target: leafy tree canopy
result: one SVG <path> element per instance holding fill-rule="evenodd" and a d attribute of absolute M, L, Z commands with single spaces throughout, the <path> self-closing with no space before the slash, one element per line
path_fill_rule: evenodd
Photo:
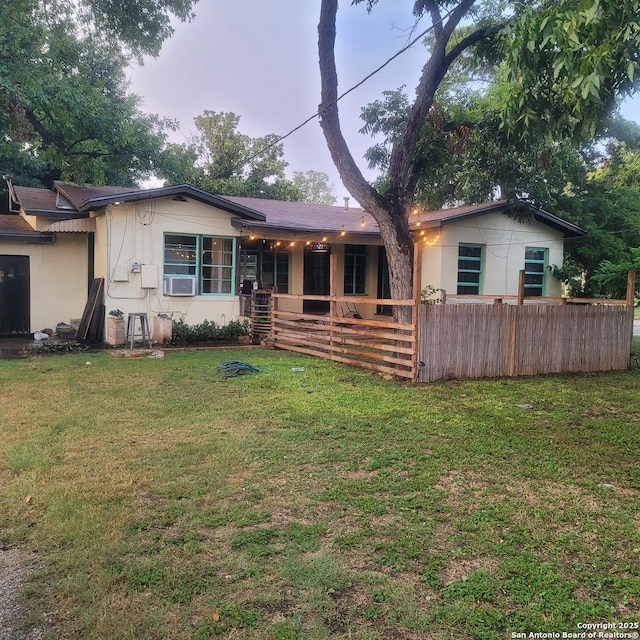
<path fill-rule="evenodd" d="M 485 0 L 414 0 L 413 12 L 431 19 L 432 27 L 428 41 L 429 52 L 413 99 L 392 98 L 405 115 L 395 130 L 381 132 L 389 135 L 390 147 L 372 151 L 368 159 L 385 167 L 384 179 L 371 186 L 362 175 L 342 135 L 338 116 L 335 53 L 337 0 L 322 0 L 319 27 L 319 56 L 322 86 L 321 124 L 331 155 L 347 188 L 377 220 L 389 258 L 391 295 L 403 299 L 410 295 L 412 239 L 408 233 L 408 215 L 418 199 L 433 201 L 460 197 L 460 178 L 472 175 L 468 169 L 461 174 L 454 164 L 463 162 L 484 170 L 478 173 L 479 183 L 468 190 L 487 190 L 498 174 L 500 186 L 519 163 L 533 168 L 543 179 L 519 188 L 532 192 L 545 189 L 544 172 L 572 171 L 580 166 L 564 142 L 594 135 L 618 99 L 634 90 L 640 41 L 640 9 L 637 0 L 535 0 L 525 2 Z M 477 78 L 490 82 L 492 91 L 479 95 L 469 90 Z M 374 11 L 378 0 L 352 0 Z M 515 145 L 519 154 L 504 153 L 510 143 Z M 492 158 L 496 166 L 483 166 L 484 158 Z M 469 99 L 460 101 L 462 91 L 469 91 Z M 451 88 L 462 78 L 457 95 Z M 513 179 L 513 188 L 518 189 L 518 181 Z M 457 98 L 448 103 L 447 95 Z"/>
<path fill-rule="evenodd" d="M 195 119 L 196 133 L 187 144 L 169 144 L 157 171 L 158 176 L 174 184 L 186 182 L 215 194 L 255 197 L 271 199 L 332 203 L 333 198 L 326 174 L 312 171 L 305 173 L 295 172 L 292 181 L 286 177 L 285 170 L 288 164 L 284 159 L 283 147 L 275 134 L 254 138 L 242 133 L 237 129 L 241 117 L 231 112 L 206 111 Z"/>
<path fill-rule="evenodd" d="M 114 3 L 109 0 L 13 0 L 3 3 L 0 19 L 0 161 L 4 173 L 13 173 L 16 183 L 47 184 L 55 178 L 84 182 L 130 185 L 147 176 L 153 170 L 153 163 L 165 142 L 165 131 L 173 124 L 140 112 L 137 98 L 129 93 L 124 69 L 133 55 L 157 54 L 164 39 L 171 34 L 170 16 L 188 20 L 193 2 L 185 0 L 133 3 Z"/>

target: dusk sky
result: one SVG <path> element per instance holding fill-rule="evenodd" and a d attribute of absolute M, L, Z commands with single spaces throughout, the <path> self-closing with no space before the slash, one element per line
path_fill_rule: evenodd
<path fill-rule="evenodd" d="M 131 91 L 143 97 L 142 110 L 178 120 L 181 128 L 171 140 L 184 143 L 195 130 L 193 119 L 204 111 L 231 111 L 240 116 L 239 131 L 254 137 L 274 133 L 283 136 L 316 112 L 320 99 L 320 82 L 317 58 L 317 28 L 320 2 L 309 0 L 270 0 L 266 2 L 251 0 L 206 0 L 196 5 L 196 18 L 190 23 L 176 23 L 174 36 L 167 41 L 157 59 L 146 59 L 143 67 L 133 68 L 130 73 Z M 364 3 L 355 7 L 345 0 L 338 11 L 337 60 L 340 93 L 352 87 L 408 43 L 413 25 L 409 2 L 382 2 L 368 15 Z M 411 94 L 418 82 L 420 70 L 426 59 L 426 50 L 420 42 L 340 102 L 340 116 L 344 134 L 357 161 L 371 143 L 371 138 L 358 133 L 362 123 L 359 117 L 361 107 L 379 98 L 382 91 L 405 86 Z M 285 157 L 289 164 L 288 172 L 313 170 L 326 172 L 335 186 L 336 204 L 342 204 L 342 197 L 349 195 L 343 186 L 333 165 L 316 118 L 284 141 Z M 640 122 L 639 99 L 626 101 L 621 112 L 626 117 Z M 429 27 L 426 19 L 416 27 L 415 35 Z M 360 166 L 367 177 L 372 177 L 363 159 Z"/>

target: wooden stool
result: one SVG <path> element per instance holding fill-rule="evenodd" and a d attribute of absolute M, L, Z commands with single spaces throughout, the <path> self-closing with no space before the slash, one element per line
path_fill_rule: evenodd
<path fill-rule="evenodd" d="M 143 344 L 146 342 L 151 350 L 152 344 L 147 313 L 129 313 L 128 317 L 126 337 L 125 343 L 129 341 L 129 348 L 132 350 L 136 336 L 141 337 Z M 136 321 L 138 321 L 140 326 L 140 333 L 136 333 Z"/>

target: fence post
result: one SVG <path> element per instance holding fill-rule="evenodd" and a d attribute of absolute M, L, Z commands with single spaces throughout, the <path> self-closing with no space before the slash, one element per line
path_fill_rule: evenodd
<path fill-rule="evenodd" d="M 274 287 L 271 294 L 271 311 L 270 309 L 271 327 L 270 336 L 272 341 L 272 345 L 275 346 L 276 340 L 277 332 L 275 328 L 275 324 L 277 320 L 278 302 L 278 291 L 277 287 Z"/>
<path fill-rule="evenodd" d="M 635 270 L 628 270 L 627 280 L 626 299 L 626 304 L 629 308 L 634 306 L 635 289 L 636 274 Z"/>
<path fill-rule="evenodd" d="M 330 255 L 330 293 L 329 316 L 329 350 L 330 358 L 333 358 L 334 348 L 334 323 L 337 316 L 337 304 L 336 300 L 337 292 L 337 254 L 332 252 Z"/>
<path fill-rule="evenodd" d="M 412 317 L 413 351 L 411 363 L 412 369 L 412 378 L 414 382 L 417 382 L 419 371 L 418 363 L 419 359 L 418 355 L 419 351 L 419 336 L 420 332 L 419 321 L 419 314 L 421 299 L 422 251 L 422 245 L 419 243 L 414 243 L 413 260 L 413 296 Z"/>
<path fill-rule="evenodd" d="M 633 352 L 634 322 L 634 312 L 635 292 L 636 274 L 635 270 L 629 270 L 627 278 L 626 303 L 627 307 L 627 312 L 629 317 L 630 331 L 629 353 Z"/>

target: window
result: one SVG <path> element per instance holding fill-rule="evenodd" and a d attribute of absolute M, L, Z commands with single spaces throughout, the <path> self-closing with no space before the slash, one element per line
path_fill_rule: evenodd
<path fill-rule="evenodd" d="M 524 287 L 524 296 L 543 296 L 545 292 L 547 257 L 547 248 L 525 247 L 525 263 L 524 268 L 525 272 Z"/>
<path fill-rule="evenodd" d="M 290 253 L 286 251 L 274 251 L 270 249 L 263 249 L 262 245 L 248 240 L 241 253 L 241 272 L 240 277 L 244 288 L 245 282 L 249 286 L 256 280 L 260 288 L 269 289 L 277 286 L 279 293 L 289 293 L 290 267 Z"/>
<path fill-rule="evenodd" d="M 261 279 L 263 288 L 270 288 L 277 287 L 279 293 L 288 293 L 289 289 L 289 253 L 280 251 L 264 251 L 261 255 Z"/>
<path fill-rule="evenodd" d="M 234 239 L 210 236 L 186 235 L 166 234 L 165 239 L 164 262 L 164 276 L 194 276 L 197 280 L 197 291 L 201 294 L 234 294 L 234 273 L 235 269 L 234 258 Z"/>
<path fill-rule="evenodd" d="M 365 293 L 366 289 L 367 246 L 359 245 L 345 245 L 344 272 L 344 295 L 360 295 Z"/>
<path fill-rule="evenodd" d="M 472 244 L 460 244 L 458 251 L 458 266 L 457 289 L 457 294 L 462 295 L 479 295 L 481 292 L 481 284 L 483 253 L 483 246 Z"/>

